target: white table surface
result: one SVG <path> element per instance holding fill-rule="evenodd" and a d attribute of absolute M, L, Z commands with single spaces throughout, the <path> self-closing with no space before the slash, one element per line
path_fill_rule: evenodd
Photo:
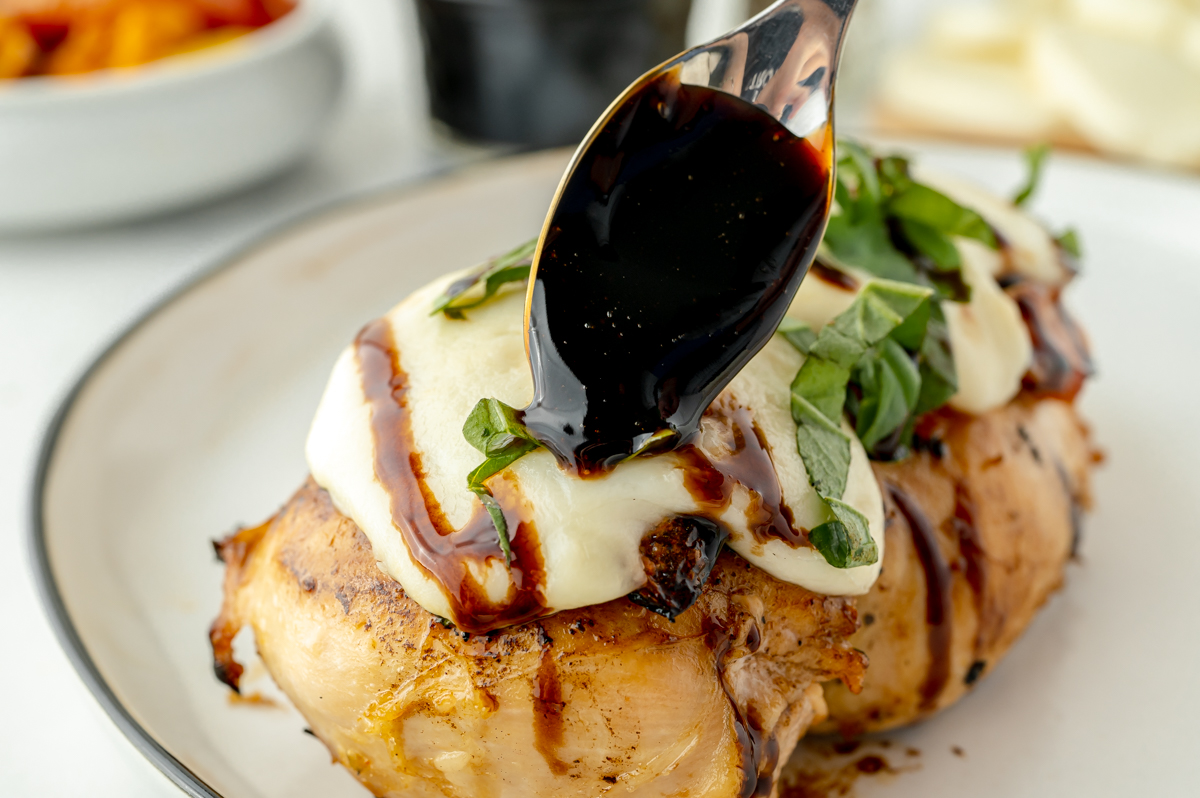
<path fill-rule="evenodd" d="M 81 372 L 119 333 L 157 301 L 222 256 L 294 216 L 354 194 L 411 180 L 501 152 L 452 142 L 429 126 L 411 0 L 351 0 L 339 4 L 339 23 L 349 57 L 350 75 L 346 101 L 322 146 L 304 164 L 262 186 L 202 207 L 130 225 L 35 237 L 0 237 L 0 609 L 0 797 L 61 796 L 177 797 L 182 794 L 126 741 L 82 684 L 53 635 L 32 580 L 28 542 L 29 495 L 42 436 L 57 407 Z M 913 26 L 911 1 L 873 0 L 888 10 L 897 25 L 871 27 Z M 841 97 L 844 105 L 850 80 L 844 76 Z M 697 0 L 699 6 L 732 0 Z M 722 25 L 720 13 L 708 25 Z M 850 115 L 842 111 L 843 131 Z"/>
<path fill-rule="evenodd" d="M 431 130 L 425 115 L 420 59 L 412 32 L 416 17 L 410 4 L 391 0 L 355 0 L 340 4 L 339 21 L 349 55 L 350 77 L 346 101 L 324 144 L 303 165 L 262 186 L 207 206 L 136 224 L 52 236 L 0 238 L 0 641 L 0 797 L 19 798 L 50 796 L 177 796 L 182 795 L 127 742 L 91 697 L 56 642 L 32 581 L 27 536 L 30 490 L 42 433 L 63 397 L 88 363 L 146 309 L 220 256 L 296 214 L 358 192 L 410 180 L 495 152 L 453 143 Z"/>

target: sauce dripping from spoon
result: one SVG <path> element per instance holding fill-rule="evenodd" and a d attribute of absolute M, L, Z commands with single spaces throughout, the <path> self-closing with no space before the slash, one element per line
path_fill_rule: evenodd
<path fill-rule="evenodd" d="M 823 234 L 831 197 L 831 140 L 818 149 L 757 106 L 716 89 L 680 83 L 677 70 L 660 74 L 636 87 L 596 129 L 565 176 L 537 252 L 526 305 L 528 353 L 535 386 L 534 402 L 523 412 L 523 422 L 566 469 L 582 477 L 599 475 L 635 453 L 676 448 L 695 436 L 703 412 L 731 379 L 770 339 L 800 285 Z"/>

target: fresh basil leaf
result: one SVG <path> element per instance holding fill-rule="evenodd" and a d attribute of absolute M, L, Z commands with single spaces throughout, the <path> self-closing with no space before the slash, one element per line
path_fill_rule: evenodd
<path fill-rule="evenodd" d="M 506 566 L 511 566 L 511 544 L 506 521 L 501 506 L 486 487 L 472 485 L 471 490 L 478 496 L 489 515 L 497 532 L 498 542 L 504 556 Z"/>
<path fill-rule="evenodd" d="M 1049 143 L 1040 143 L 1026 149 L 1023 154 L 1027 165 L 1027 174 L 1026 181 L 1014 196 L 1012 201 L 1015 206 L 1023 206 L 1035 193 L 1039 185 L 1045 161 L 1051 150 Z"/>
<path fill-rule="evenodd" d="M 886 212 L 903 220 L 922 223 L 946 235 L 955 235 L 976 239 L 993 248 L 999 246 L 991 228 L 979 214 L 958 204 L 942 193 L 920 183 L 911 182 L 896 193 L 886 205 Z"/>
<path fill-rule="evenodd" d="M 923 286 L 877 279 L 867 284 L 850 307 L 820 331 L 808 349 L 808 355 L 791 386 L 791 410 L 797 426 L 797 446 L 813 486 L 836 518 L 816 536 L 825 543 L 814 544 L 834 567 L 852 567 L 876 561 L 878 555 L 864 519 L 841 501 L 848 479 L 851 455 L 851 439 L 840 426 L 852 372 L 870 350 L 901 328 L 905 339 L 917 343 L 923 338 L 918 331 L 904 329 L 905 320 L 914 315 L 929 319 L 932 290 Z M 871 410 L 873 418 L 882 417 L 881 423 L 890 423 L 893 392 L 908 407 L 916 403 L 919 390 L 919 375 L 907 352 L 898 342 L 883 343 L 878 357 L 867 358 L 869 363 L 882 359 L 887 366 L 867 365 L 877 381 L 889 381 L 886 413 Z M 912 369 L 902 374 L 883 374 L 883 367 L 895 372 L 904 367 L 887 359 L 902 358 Z M 882 396 L 882 388 L 874 395 Z"/>
<path fill-rule="evenodd" d="M 809 325 L 793 318 L 785 316 L 777 329 L 777 333 L 783 337 L 795 348 L 803 354 L 807 354 L 816 339 L 816 334 Z"/>
<path fill-rule="evenodd" d="M 791 387 L 794 415 L 798 397 L 836 426 L 841 417 L 851 370 L 867 350 L 899 328 L 907 317 L 920 310 L 932 293 L 930 289 L 914 285 L 881 280 L 869 283 L 858 295 L 851 307 L 838 316 L 819 333 Z"/>
<path fill-rule="evenodd" d="M 800 401 L 814 412 L 832 422 L 840 417 L 852 368 L 825 359 L 810 350 L 809 357 L 805 360 L 791 386 L 793 409 L 793 415 L 800 413 L 795 402 Z"/>
<path fill-rule="evenodd" d="M 463 435 L 470 444 L 489 458 L 498 457 L 519 449 L 524 453 L 540 444 L 519 421 L 513 408 L 497 399 L 480 399 L 469 415 L 463 427 Z"/>
<path fill-rule="evenodd" d="M 853 141 L 843 140 L 838 143 L 838 167 L 839 171 L 838 180 L 839 184 L 845 183 L 842 177 L 849 177 L 853 182 L 853 189 L 858 201 L 878 205 L 882 198 L 874 157 L 862 146 Z"/>
<path fill-rule="evenodd" d="M 635 448 L 632 454 L 628 455 L 622 462 L 626 462 L 632 459 L 652 454 L 671 447 L 679 437 L 679 433 L 672 429 L 661 429 L 656 432 L 635 437 Z"/>
<path fill-rule="evenodd" d="M 882 279 L 914 283 L 920 282 L 920 276 L 912 262 L 898 251 L 892 243 L 889 232 L 881 216 L 877 213 L 856 221 L 844 213 L 830 217 L 823 240 L 837 260 L 861 268 Z"/>
<path fill-rule="evenodd" d="M 917 403 L 921 388 L 921 379 L 918 366 L 906 350 L 890 336 L 868 352 L 855 369 L 854 380 L 861 388 L 862 394 L 856 414 L 856 433 L 869 453 L 882 441 L 907 424 Z"/>
<path fill-rule="evenodd" d="M 931 301 L 929 318 L 926 324 L 924 337 L 920 345 L 921 392 L 914 412 L 914 416 L 936 409 L 946 403 L 958 389 L 956 368 L 950 344 L 950 338 L 945 316 L 940 304 Z"/>
<path fill-rule="evenodd" d="M 878 173 L 881 185 L 880 192 L 882 198 L 886 199 L 905 189 L 913 183 L 909 170 L 909 160 L 896 154 L 876 159 Z"/>
<path fill-rule="evenodd" d="M 917 285 L 876 279 L 863 288 L 849 309 L 840 314 L 820 332 L 811 352 L 815 356 L 850 368 L 866 350 L 890 334 L 933 294 L 929 288 Z"/>
<path fill-rule="evenodd" d="M 800 397 L 792 394 L 792 412 L 797 421 L 797 445 L 810 480 L 816 490 L 823 498 L 831 496 L 840 497 L 844 492 L 848 476 L 851 456 L 851 440 L 842 428 Z"/>
<path fill-rule="evenodd" d="M 522 446 L 514 448 L 510 451 L 494 457 L 490 457 L 469 473 L 467 479 L 469 488 L 473 489 L 483 486 L 487 479 L 503 470 L 529 452 L 537 448 L 537 445 L 526 442 Z"/>
<path fill-rule="evenodd" d="M 940 312 L 940 306 L 935 296 L 931 296 L 915 308 L 888 336 L 893 339 L 910 352 L 918 351 L 921 347 L 925 338 L 929 322 L 936 309 Z"/>
<path fill-rule="evenodd" d="M 541 445 L 519 421 L 515 409 L 498 400 L 489 398 L 478 401 L 463 426 L 464 437 L 475 448 L 484 454 L 486 459 L 467 476 L 467 488 L 477 495 L 492 518 L 507 565 L 511 565 L 511 552 L 507 526 L 501 507 L 485 484 L 486 480 Z"/>
<path fill-rule="evenodd" d="M 970 288 L 961 277 L 961 256 L 951 237 L 958 236 L 974 238 L 994 248 L 998 245 L 993 230 L 977 212 L 961 206 L 941 193 L 912 179 L 907 159 L 896 156 L 877 158 L 860 145 L 840 140 L 836 192 L 837 209 L 829 221 L 823 244 L 827 254 L 840 262 L 863 269 L 880 278 L 933 286 L 943 298 L 961 302 L 969 302 Z"/>
<path fill-rule="evenodd" d="M 1054 240 L 1065 251 L 1076 259 L 1082 257 L 1080 244 L 1076 230 L 1072 229 L 1067 230 Z"/>
<path fill-rule="evenodd" d="M 929 258 L 936 270 L 942 272 L 959 270 L 961 266 L 961 257 L 957 248 L 949 238 L 938 230 L 922 222 L 901 218 L 901 229 L 905 236 L 917 251 Z"/>
<path fill-rule="evenodd" d="M 839 568 L 849 568 L 873 564 L 879 560 L 878 547 L 870 533 L 867 518 L 852 507 L 838 500 L 831 500 L 828 504 L 835 518 L 809 531 L 809 540 L 822 554 L 829 563 Z"/>
<path fill-rule="evenodd" d="M 532 257 L 536 249 L 537 239 L 533 239 L 492 260 L 475 274 L 452 283 L 443 294 L 436 299 L 431 314 L 443 313 L 447 318 L 459 320 L 465 319 L 464 311 L 480 306 L 489 300 L 506 284 L 514 282 L 523 282 L 528 279 L 532 264 Z M 472 299 L 467 298 L 466 294 L 482 282 L 482 290 Z"/>
<path fill-rule="evenodd" d="M 839 521 L 833 520 L 821 524 L 809 531 L 808 537 L 809 541 L 823 556 L 827 562 L 837 568 L 845 569 L 851 567 L 851 546 L 849 530 Z"/>

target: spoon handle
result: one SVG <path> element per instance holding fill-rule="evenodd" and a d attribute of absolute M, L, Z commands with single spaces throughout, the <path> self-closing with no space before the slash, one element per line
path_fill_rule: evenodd
<path fill-rule="evenodd" d="M 833 86 L 845 32 L 857 0 L 780 0 L 761 13 L 723 36 L 685 52 L 660 69 L 679 68 L 679 82 L 717 89 L 736 96 L 765 110 L 797 136 L 806 137 L 823 130 L 832 117 Z"/>

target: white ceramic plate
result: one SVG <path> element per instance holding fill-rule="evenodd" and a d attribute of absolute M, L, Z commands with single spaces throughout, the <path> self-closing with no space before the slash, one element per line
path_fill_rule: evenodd
<path fill-rule="evenodd" d="M 566 159 L 561 152 L 490 163 L 400 193 L 379 197 L 307 219 L 230 260 L 153 312 L 115 344 L 81 380 L 48 435 L 34 502 L 33 542 L 46 600 L 69 654 L 117 725 L 182 788 L 193 796 L 323 798 L 366 795 L 328 756 L 290 708 L 234 704 L 212 674 L 206 628 L 219 607 L 221 572 L 209 543 L 238 524 L 255 523 L 272 513 L 305 476 L 302 440 L 334 357 L 361 325 L 440 272 L 472 264 L 536 232 Z M 1067 589 L 1050 603 L 1002 666 L 957 707 L 916 728 L 891 736 L 899 748 L 921 749 L 919 770 L 859 784 L 859 795 L 924 796 L 1192 795 L 1200 782 L 1200 679 L 1200 582 L 1195 575 L 1200 549 L 1195 519 L 1200 493 L 1200 426 L 1193 421 L 1200 347 L 1200 183 L 1077 158 L 1053 163 L 1037 209 L 1055 225 L 1077 224 L 1087 251 L 1085 274 L 1071 291 L 1071 303 L 1092 335 L 1100 373 L 1082 401 L 1110 458 L 1095 481 L 1098 505 L 1086 528 L 1082 562 L 1069 568 Z M 925 151 L 926 161 L 1006 191 L 1020 180 L 1015 153 L 941 148 Z M 259 667 L 255 689 L 271 689 Z"/>

